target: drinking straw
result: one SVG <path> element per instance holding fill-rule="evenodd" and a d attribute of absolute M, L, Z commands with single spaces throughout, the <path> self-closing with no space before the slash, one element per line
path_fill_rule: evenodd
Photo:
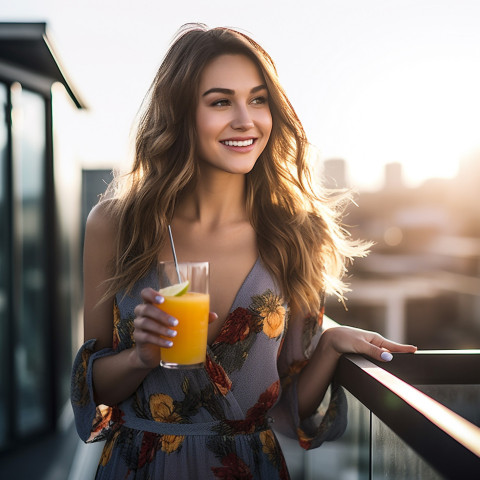
<path fill-rule="evenodd" d="M 171 227 L 172 226 L 168 225 L 168 229 L 171 247 L 174 261 L 176 271 L 178 279 L 178 283 L 181 283 L 181 279 L 176 255 Z"/>

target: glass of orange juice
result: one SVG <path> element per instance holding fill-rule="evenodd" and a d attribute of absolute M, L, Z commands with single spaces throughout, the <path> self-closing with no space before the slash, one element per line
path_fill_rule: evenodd
<path fill-rule="evenodd" d="M 179 369 L 199 368 L 203 366 L 206 359 L 209 309 L 209 262 L 178 262 L 178 271 L 174 262 L 160 262 L 158 275 L 159 283 L 159 293 L 165 298 L 165 302 L 156 306 L 178 320 L 178 325 L 171 328 L 177 331 L 177 336 L 168 339 L 173 342 L 173 346 L 169 348 L 161 348 L 161 356 L 160 365 L 166 368 Z"/>

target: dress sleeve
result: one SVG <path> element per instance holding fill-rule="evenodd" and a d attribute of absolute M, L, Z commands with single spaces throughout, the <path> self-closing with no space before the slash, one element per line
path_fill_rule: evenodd
<path fill-rule="evenodd" d="M 96 339 L 91 339 L 84 343 L 76 355 L 73 365 L 71 379 L 71 402 L 74 414 L 77 432 L 82 440 L 89 443 L 97 441 L 104 440 L 113 426 L 121 422 L 121 413 L 117 406 L 110 407 L 103 405 L 96 405 L 94 397 L 92 371 L 94 361 L 105 356 L 113 355 L 133 345 L 133 322 L 127 322 L 123 324 L 120 320 L 120 312 L 115 298 L 113 310 L 113 343 L 112 348 L 107 348 L 95 351 Z"/>
<path fill-rule="evenodd" d="M 96 405 L 93 392 L 92 369 L 94 361 L 99 358 L 116 353 L 110 348 L 94 351 L 96 340 L 92 339 L 86 342 L 80 349 L 77 354 L 73 364 L 71 380 L 71 402 L 74 414 L 76 427 L 78 434 L 83 441 L 88 443 L 103 440 L 108 429 L 114 413 L 114 408 L 103 405 Z"/>
<path fill-rule="evenodd" d="M 323 442 L 337 439 L 344 433 L 347 422 L 347 403 L 344 390 L 333 382 L 330 386 L 322 402 L 315 413 L 310 417 L 300 420 L 298 409 L 297 383 L 300 372 L 307 364 L 323 332 L 324 307 L 322 306 L 320 314 L 303 318 L 292 315 L 289 321 L 288 327 L 278 360 L 278 368 L 281 381 L 282 391 L 279 401 L 272 409 L 271 414 L 274 420 L 274 427 L 281 433 L 292 438 L 297 438 L 301 446 L 306 450 L 319 447 Z"/>

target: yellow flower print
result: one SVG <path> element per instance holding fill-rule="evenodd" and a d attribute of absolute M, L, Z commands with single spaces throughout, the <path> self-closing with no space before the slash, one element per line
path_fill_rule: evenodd
<path fill-rule="evenodd" d="M 284 306 L 278 306 L 276 310 L 267 313 L 264 320 L 264 326 L 263 330 L 265 334 L 271 338 L 276 338 L 282 333 L 284 324 L 285 310 Z"/>
<path fill-rule="evenodd" d="M 172 453 L 178 449 L 183 442 L 185 438 L 185 436 L 179 435 L 162 435 L 161 440 L 161 450 L 167 453 Z"/>
<path fill-rule="evenodd" d="M 169 396 L 165 394 L 154 394 L 150 396 L 150 409 L 152 416 L 155 421 L 169 423 L 181 423 L 182 417 L 174 411 L 173 399 Z M 186 436 L 178 435 L 161 435 L 161 450 L 167 453 L 171 453 L 177 450 L 183 442 Z"/>
<path fill-rule="evenodd" d="M 263 331 L 268 337 L 273 338 L 280 336 L 283 331 L 285 323 L 285 317 L 286 311 L 282 303 L 282 299 L 278 296 L 274 294 L 271 290 L 267 290 L 263 295 L 253 297 L 252 307 L 263 317 Z"/>
<path fill-rule="evenodd" d="M 102 454 L 100 460 L 100 465 L 105 466 L 109 461 L 111 457 L 113 449 L 120 431 L 117 431 L 106 443 L 102 452 Z"/>
<path fill-rule="evenodd" d="M 265 430 L 261 432 L 259 436 L 262 444 L 262 450 L 268 457 L 271 462 L 274 464 L 277 458 L 276 449 L 276 444 L 273 432 L 270 430 Z"/>
<path fill-rule="evenodd" d="M 169 423 L 180 423 L 182 419 L 174 410 L 173 399 L 169 396 L 165 394 L 154 394 L 150 396 L 150 409 L 152 416 L 155 421 Z"/>

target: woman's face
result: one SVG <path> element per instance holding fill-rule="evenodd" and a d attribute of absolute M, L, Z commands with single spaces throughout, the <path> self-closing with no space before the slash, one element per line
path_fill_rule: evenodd
<path fill-rule="evenodd" d="M 268 101 L 268 92 L 262 76 L 257 67 L 248 57 L 241 55 L 224 54 L 211 61 L 205 68 L 200 79 L 199 92 L 196 114 L 197 146 L 197 154 L 202 166 L 236 174 L 246 174 L 254 167 L 255 163 L 267 144 L 272 128 L 272 118 Z"/>

